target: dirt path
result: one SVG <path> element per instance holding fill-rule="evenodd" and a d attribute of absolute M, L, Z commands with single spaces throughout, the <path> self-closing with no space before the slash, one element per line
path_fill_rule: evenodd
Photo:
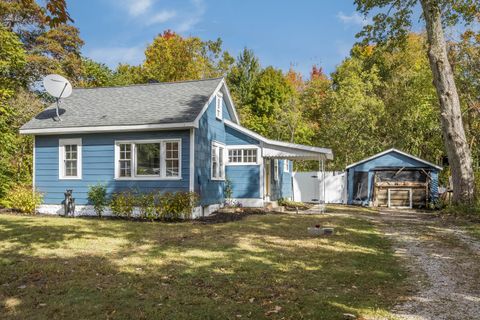
<path fill-rule="evenodd" d="M 413 289 L 410 295 L 408 296 L 394 308 L 393 313 L 401 319 L 415 320 L 440 319 L 480 319 L 480 242 L 470 237 L 463 231 L 455 227 L 443 225 L 439 220 L 431 215 L 422 213 L 398 211 L 383 211 L 378 215 L 362 216 L 376 222 L 382 231 L 393 241 L 396 253 L 404 262 L 410 272 L 408 277 Z"/>

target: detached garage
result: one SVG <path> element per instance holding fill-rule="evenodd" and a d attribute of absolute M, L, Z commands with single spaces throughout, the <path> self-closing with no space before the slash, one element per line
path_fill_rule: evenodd
<path fill-rule="evenodd" d="M 431 202 L 438 198 L 438 172 L 443 169 L 436 165 L 401 151 L 392 148 L 356 163 L 350 165 L 346 167 L 347 177 L 347 200 L 348 204 L 356 204 L 380 207 L 399 208 L 422 208 L 427 206 Z"/>

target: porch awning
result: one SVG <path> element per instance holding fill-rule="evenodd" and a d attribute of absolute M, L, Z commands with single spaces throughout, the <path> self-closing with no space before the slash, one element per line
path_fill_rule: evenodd
<path fill-rule="evenodd" d="M 224 120 L 224 124 L 236 130 L 261 142 L 263 146 L 263 151 L 262 156 L 268 158 L 272 158 L 294 160 L 333 160 L 333 154 L 331 149 L 325 148 L 315 147 L 279 141 L 266 138 L 254 132 L 228 120 Z"/>

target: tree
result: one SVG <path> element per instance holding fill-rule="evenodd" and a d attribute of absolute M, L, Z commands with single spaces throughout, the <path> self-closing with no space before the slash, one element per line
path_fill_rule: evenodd
<path fill-rule="evenodd" d="M 75 85 L 82 71 L 80 52 L 83 42 L 80 37 L 78 29 L 68 23 L 71 19 L 67 11 L 65 0 L 54 0 L 46 1 L 44 8 L 33 0 L 0 0 L 0 23 L 10 31 L 16 33 L 20 39 L 26 52 L 28 61 L 25 76 L 30 83 L 36 81 L 49 73 L 58 73 L 66 75 Z"/>
<path fill-rule="evenodd" d="M 470 1 L 462 0 L 355 0 L 358 10 L 367 16 L 370 12 L 380 10 L 373 18 L 373 24 L 365 26 L 362 32 L 357 35 L 381 44 L 389 41 L 394 43 L 398 40 L 405 40 L 412 23 L 414 6 L 420 3 L 427 33 L 428 55 L 441 112 L 441 118 L 443 137 L 452 173 L 453 189 L 453 202 L 458 203 L 471 203 L 474 198 L 474 176 L 470 149 L 467 142 L 463 125 L 460 102 L 452 69 L 447 54 L 447 46 L 443 30 L 444 26 L 452 26 L 460 22 L 471 23 L 476 19 L 480 8 L 480 2 L 474 0 Z"/>
<path fill-rule="evenodd" d="M 16 111 L 10 100 L 13 98 L 16 92 L 23 84 L 22 76 L 24 68 L 26 64 L 25 52 L 20 41 L 17 36 L 13 33 L 0 26 L 0 61 L 0 197 L 2 197 L 8 189 L 11 184 L 11 179 L 14 174 L 13 153 L 16 147 L 16 135 L 14 123 Z"/>
<path fill-rule="evenodd" d="M 215 41 L 203 41 L 197 37 L 189 37 L 185 38 L 169 30 L 168 30 L 154 39 L 153 43 L 148 46 L 145 52 L 145 60 L 143 68 L 149 78 L 161 82 L 188 80 L 216 77 L 225 75 L 234 59 L 225 51 L 221 48 L 222 42 L 220 38 Z"/>
<path fill-rule="evenodd" d="M 82 87 L 94 87 L 111 86 L 113 83 L 113 79 L 114 75 L 112 70 L 106 65 L 102 63 L 96 62 L 88 58 L 83 58 L 82 60 L 83 70 L 78 85 Z"/>
<path fill-rule="evenodd" d="M 261 70 L 260 64 L 258 59 L 255 55 L 253 51 L 246 48 L 244 48 L 237 58 L 237 59 L 227 76 L 227 80 L 232 96 L 237 108 L 241 109 L 252 99 L 251 94 L 252 96 L 253 87 Z"/>
<path fill-rule="evenodd" d="M 453 65 L 456 80 L 460 93 L 462 104 L 466 131 L 469 145 L 472 152 L 472 157 L 476 163 L 477 169 L 480 169 L 480 80 L 480 33 L 468 30 L 463 33 L 459 42 L 451 44 L 449 55 Z M 477 172 L 477 182 L 479 177 Z"/>
<path fill-rule="evenodd" d="M 240 112 L 244 125 L 260 134 L 264 135 L 271 138 L 278 138 L 278 131 L 282 129 L 275 125 L 277 116 L 289 101 L 294 93 L 294 89 L 286 80 L 281 70 L 269 66 L 260 72 L 257 79 L 252 87 L 251 98 L 245 106 Z"/>

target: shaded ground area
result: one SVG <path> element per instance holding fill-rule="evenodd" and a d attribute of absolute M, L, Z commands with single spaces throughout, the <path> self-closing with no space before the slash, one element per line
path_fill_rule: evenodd
<path fill-rule="evenodd" d="M 391 242 L 382 235 L 372 221 L 348 217 L 264 214 L 248 216 L 241 220 L 222 224 L 178 223 L 146 223 L 130 221 L 0 215 L 0 318 L 5 319 L 153 319 L 344 319 L 346 313 L 362 316 L 389 317 L 391 308 L 399 296 L 405 293 L 405 275 L 391 247 Z M 307 228 L 316 224 L 328 225 L 336 228 L 335 236 L 311 238 L 307 234 Z"/>
<path fill-rule="evenodd" d="M 389 211 L 385 210 L 376 214 L 366 211 L 362 212 L 363 217 L 377 224 L 382 231 L 393 241 L 396 254 L 409 269 L 408 278 L 412 291 L 401 300 L 394 308 L 394 312 L 400 319 L 480 319 L 480 241 L 461 228 L 446 224 L 433 214 L 403 211 Z M 335 215 L 353 216 L 346 209 L 337 209 Z"/>

